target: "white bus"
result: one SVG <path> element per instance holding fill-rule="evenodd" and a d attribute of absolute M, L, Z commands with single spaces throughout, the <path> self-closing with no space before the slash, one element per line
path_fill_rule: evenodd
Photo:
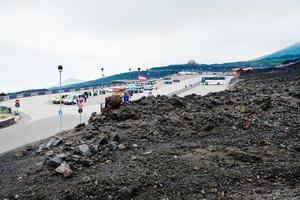
<path fill-rule="evenodd" d="M 201 83 L 206 85 L 209 84 L 215 84 L 220 85 L 225 84 L 225 77 L 213 76 L 209 77 L 202 77 L 201 79 Z"/>

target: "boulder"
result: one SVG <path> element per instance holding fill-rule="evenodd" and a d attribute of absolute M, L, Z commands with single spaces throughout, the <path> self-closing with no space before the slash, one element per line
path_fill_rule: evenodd
<path fill-rule="evenodd" d="M 105 99 L 105 107 L 111 109 L 116 109 L 120 108 L 120 107 L 122 103 L 122 97 L 115 95 L 107 97 Z"/>

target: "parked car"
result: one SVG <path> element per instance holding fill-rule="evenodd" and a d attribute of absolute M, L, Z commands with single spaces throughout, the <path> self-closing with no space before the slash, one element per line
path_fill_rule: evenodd
<path fill-rule="evenodd" d="M 175 79 L 175 80 L 172 81 L 178 83 L 181 81 L 179 79 Z"/>
<path fill-rule="evenodd" d="M 171 80 L 171 77 L 164 77 L 163 80 Z"/>
<path fill-rule="evenodd" d="M 172 81 L 166 81 L 163 83 L 168 84 L 172 84 Z"/>
<path fill-rule="evenodd" d="M 80 95 L 81 94 L 71 94 L 67 96 L 64 100 L 64 104 L 67 105 L 72 105 L 76 104 Z"/>
<path fill-rule="evenodd" d="M 60 100 L 60 96 L 55 97 L 52 99 L 52 103 L 55 104 L 59 104 L 61 100 L 62 104 L 63 103 L 65 98 L 69 95 L 66 94 L 62 94 L 62 95 Z"/>
<path fill-rule="evenodd" d="M 153 90 L 153 85 L 144 85 L 144 90 L 151 90 L 149 91 Z"/>

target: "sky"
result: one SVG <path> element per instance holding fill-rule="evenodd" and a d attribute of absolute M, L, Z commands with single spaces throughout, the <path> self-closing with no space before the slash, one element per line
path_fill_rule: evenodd
<path fill-rule="evenodd" d="M 102 66 L 106 76 L 127 71 L 130 68 L 135 70 L 139 67 L 143 69 L 174 64 L 187 63 L 191 58 L 199 63 L 220 63 L 253 59 L 273 52 L 300 41 L 300 0 L 171 0 L 25 0 L 0 0 L 0 92 L 11 92 L 34 88 L 41 88 L 56 85 L 59 80 L 58 65 L 63 65 L 62 79 L 74 78 L 82 80 L 90 80 L 100 78 Z"/>

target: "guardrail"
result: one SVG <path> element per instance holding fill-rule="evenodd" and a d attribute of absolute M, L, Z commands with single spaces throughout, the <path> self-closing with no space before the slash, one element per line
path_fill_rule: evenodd
<path fill-rule="evenodd" d="M 28 92 L 17 94 L 8 95 L 4 96 L 0 96 L 0 102 L 1 102 L 13 99 L 28 97 L 36 96 L 49 95 L 54 94 L 58 94 L 60 90 L 59 89 L 55 89 L 55 90 L 44 91 L 36 92 L 32 92 L 30 93 Z M 88 90 L 101 89 L 101 86 L 96 86 L 92 87 L 77 88 L 73 89 L 64 89 L 63 88 L 62 93 L 75 92 Z M 121 84 L 113 84 L 109 85 L 104 86 L 106 87 L 113 87 L 123 85 Z"/>
<path fill-rule="evenodd" d="M 3 120 L 0 120 L 0 129 L 5 128 L 15 123 L 15 118 L 13 117 L 8 118 Z"/>
<path fill-rule="evenodd" d="M 54 94 L 58 94 L 60 90 L 58 89 L 54 90 L 44 91 L 37 92 L 33 92 L 29 93 L 27 92 L 18 94 L 14 94 L 5 96 L 0 96 L 0 102 L 1 102 L 13 99 L 28 97 L 36 96 L 49 95 Z M 62 90 L 62 93 L 75 92 L 87 90 L 101 89 L 101 86 L 96 86 L 92 87 L 77 88 L 73 89 L 66 89 Z M 108 85 L 105 87 L 112 87 L 122 85 L 120 84 L 116 84 L 112 85 Z"/>

